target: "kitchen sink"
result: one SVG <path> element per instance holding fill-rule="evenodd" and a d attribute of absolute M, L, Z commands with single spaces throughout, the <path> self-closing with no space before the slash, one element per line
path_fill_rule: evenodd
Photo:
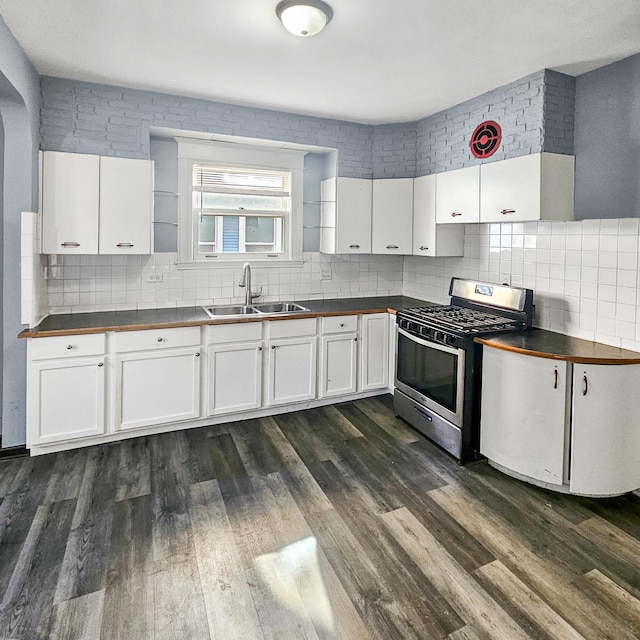
<path fill-rule="evenodd" d="M 238 305 L 222 305 L 218 306 L 201 307 L 211 318 L 227 316 L 237 316 L 254 315 L 260 312 L 252 306 Z"/>
<path fill-rule="evenodd" d="M 267 314 L 280 313 L 292 313 L 309 311 L 309 309 L 298 304 L 287 302 L 277 302 L 273 303 L 266 303 L 253 305 L 259 312 Z"/>
<path fill-rule="evenodd" d="M 203 306 L 202 308 L 210 318 L 251 316 L 260 315 L 274 315 L 305 312 L 310 310 L 298 304 L 289 302 L 277 302 L 252 305 L 231 305 Z"/>

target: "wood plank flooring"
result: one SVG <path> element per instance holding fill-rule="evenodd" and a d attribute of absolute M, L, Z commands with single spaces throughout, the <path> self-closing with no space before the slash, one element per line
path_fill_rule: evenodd
<path fill-rule="evenodd" d="M 73 639 L 297 640 L 302 638 L 348 640 L 609 639 L 640 639 L 640 497 L 631 494 L 617 499 L 595 500 L 549 493 L 504 476 L 481 462 L 462 467 L 394 415 L 391 395 L 305 411 L 138 439 L 33 458 L 0 459 L 0 640 Z"/>

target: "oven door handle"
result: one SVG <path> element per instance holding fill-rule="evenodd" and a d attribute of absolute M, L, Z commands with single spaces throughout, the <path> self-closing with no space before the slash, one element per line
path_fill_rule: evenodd
<path fill-rule="evenodd" d="M 464 350 L 453 347 L 443 345 L 434 341 L 425 340 L 405 331 L 404 329 L 398 328 L 398 334 L 402 335 L 411 340 L 428 348 L 432 348 L 453 354 L 457 354 Z"/>

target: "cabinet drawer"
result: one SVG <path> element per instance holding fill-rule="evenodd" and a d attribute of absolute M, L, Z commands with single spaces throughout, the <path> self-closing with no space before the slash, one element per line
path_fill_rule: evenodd
<path fill-rule="evenodd" d="M 248 323 L 229 324 L 219 325 L 213 325 L 209 326 L 209 344 L 218 344 L 232 342 L 257 341 L 261 340 L 263 327 L 261 322 L 252 322 Z"/>
<path fill-rule="evenodd" d="M 62 357 L 74 357 L 96 355 L 101 355 L 105 353 L 105 334 L 91 334 L 89 335 L 77 335 L 59 336 L 44 338 L 32 339 L 30 349 L 31 359 L 36 360 L 61 358 Z"/>
<path fill-rule="evenodd" d="M 118 352 L 124 352 L 196 346 L 200 344 L 200 327 L 187 327 L 183 328 L 159 329 L 137 331 L 115 332 L 115 350 Z"/>
<path fill-rule="evenodd" d="M 270 322 L 270 338 L 286 338 L 311 335 L 315 335 L 317 331 L 317 324 L 315 318 L 306 318 L 304 319 L 297 319 L 277 321 Z"/>
<path fill-rule="evenodd" d="M 321 320 L 322 334 L 334 333 L 340 333 L 353 332 L 357 331 L 358 325 L 358 315 L 349 315 L 347 316 L 335 316 L 323 317 Z"/>

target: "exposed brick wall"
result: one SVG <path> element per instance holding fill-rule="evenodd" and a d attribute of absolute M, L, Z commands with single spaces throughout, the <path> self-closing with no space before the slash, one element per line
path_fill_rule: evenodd
<path fill-rule="evenodd" d="M 486 119 L 496 120 L 502 127 L 503 139 L 499 150 L 487 162 L 543 151 L 572 154 L 575 95 L 575 79 L 556 72 L 543 70 L 417 122 L 374 126 L 244 107 L 190 98 L 48 77 L 41 78 L 42 100 L 41 140 L 43 149 L 148 159 L 150 150 L 149 126 L 154 126 L 292 142 L 338 149 L 338 175 L 365 178 L 388 178 L 411 177 L 459 168 L 482 162 L 471 155 L 468 142 L 475 127 Z"/>
<path fill-rule="evenodd" d="M 49 77 L 43 77 L 41 81 L 42 99 L 41 143 L 42 149 L 148 159 L 150 151 L 149 127 L 154 126 L 259 138 L 335 148 L 339 150 L 339 174 L 344 176 L 372 178 L 372 126 L 231 105 L 190 98 Z"/>

